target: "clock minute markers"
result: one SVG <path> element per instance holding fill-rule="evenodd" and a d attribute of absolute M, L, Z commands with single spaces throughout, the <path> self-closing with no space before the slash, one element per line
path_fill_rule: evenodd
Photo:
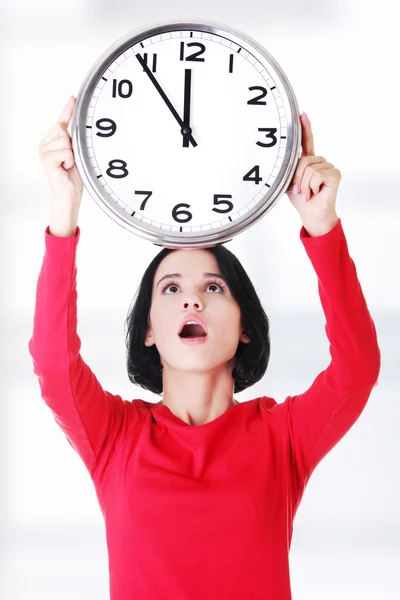
<path fill-rule="evenodd" d="M 163 99 L 170 110 L 181 127 L 181 131 L 185 128 L 185 124 L 174 107 L 162 88 L 148 67 L 146 63 L 139 53 L 135 55 L 138 60 Z M 187 134 L 182 134 L 191 142 L 194 147 L 198 145 L 191 133 Z"/>

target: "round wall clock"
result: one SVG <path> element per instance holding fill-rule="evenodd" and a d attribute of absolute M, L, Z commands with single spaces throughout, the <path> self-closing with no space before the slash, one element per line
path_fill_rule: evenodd
<path fill-rule="evenodd" d="M 301 153 L 301 126 L 296 98 L 287 77 L 274 58 L 257 42 L 239 31 L 216 22 L 187 21 L 160 23 L 131 32 L 109 47 L 99 58 L 86 76 L 77 96 L 71 131 L 75 160 L 86 189 L 106 214 L 123 227 L 155 244 L 171 248 L 212 246 L 226 241 L 253 225 L 273 207 L 289 187 Z"/>

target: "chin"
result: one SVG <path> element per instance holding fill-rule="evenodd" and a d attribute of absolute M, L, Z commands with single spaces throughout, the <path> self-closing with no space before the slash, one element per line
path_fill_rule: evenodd
<path fill-rule="evenodd" d="M 199 355 L 199 353 L 193 353 L 192 356 L 188 350 L 179 360 L 173 360 L 168 363 L 174 370 L 184 372 L 189 372 L 201 374 L 205 374 L 214 370 L 227 368 L 232 370 L 231 366 L 233 359 L 232 355 L 228 355 L 227 357 L 220 356 L 211 357 L 209 351 L 207 354 Z"/>

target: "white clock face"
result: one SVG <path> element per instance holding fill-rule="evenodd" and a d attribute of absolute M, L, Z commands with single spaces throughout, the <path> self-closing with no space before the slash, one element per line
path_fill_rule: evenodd
<path fill-rule="evenodd" d="M 116 56 L 93 82 L 81 128 L 85 129 L 85 173 L 113 211 L 136 226 L 164 235 L 187 236 L 228 229 L 265 203 L 265 197 L 282 176 L 288 141 L 288 124 L 293 121 L 285 87 L 270 63 L 230 36 L 194 30 L 168 31 L 141 39 Z"/>

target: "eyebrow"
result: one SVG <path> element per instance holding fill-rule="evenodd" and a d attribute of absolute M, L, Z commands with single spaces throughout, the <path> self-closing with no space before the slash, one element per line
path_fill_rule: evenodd
<path fill-rule="evenodd" d="M 162 277 L 158 282 L 156 286 L 156 289 L 158 286 L 163 280 L 171 278 L 176 278 L 181 279 L 182 275 L 179 273 L 171 273 L 173 274 L 168 274 Z M 223 277 L 219 274 L 216 273 L 204 272 L 203 275 L 204 278 L 209 277 L 215 277 L 225 281 Z"/>

